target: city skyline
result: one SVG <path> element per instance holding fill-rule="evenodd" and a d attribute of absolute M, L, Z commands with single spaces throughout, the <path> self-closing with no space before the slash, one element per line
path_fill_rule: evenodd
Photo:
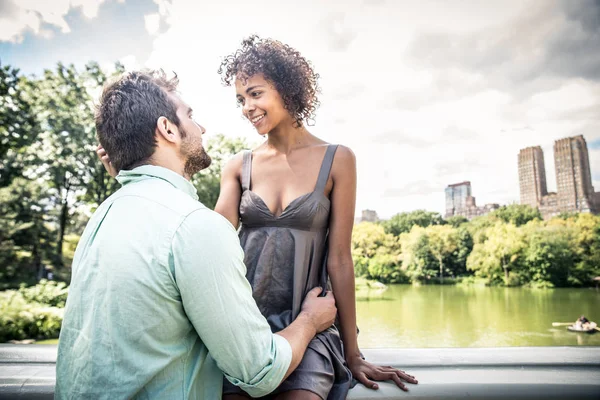
<path fill-rule="evenodd" d="M 600 6 L 594 1 L 463 2 L 352 0 L 343 3 L 309 0 L 295 6 L 291 19 L 287 6 L 273 0 L 242 1 L 224 0 L 217 4 L 174 0 L 61 0 L 32 3 L 4 0 L 0 2 L 0 61 L 21 68 L 24 74 L 38 74 L 60 61 L 81 67 L 89 60 L 97 60 L 105 69 L 119 59 L 128 69 L 159 66 L 179 73 L 182 92 L 208 130 L 207 139 L 218 133 L 244 138 L 253 144 L 260 139 L 236 108 L 233 89 L 223 87 L 216 72 L 222 57 L 236 50 L 243 37 L 256 33 L 289 43 L 312 61 L 321 78 L 321 107 L 317 111 L 316 124 L 308 129 L 324 140 L 349 146 L 356 153 L 358 172 L 357 217 L 362 209 L 375 209 L 383 219 L 400 212 L 424 209 L 445 213 L 444 188 L 449 182 L 471 181 L 479 203 L 519 203 L 518 168 L 513 158 L 522 148 L 539 145 L 546 154 L 551 154 L 555 139 L 582 134 L 587 138 L 592 184 L 600 189 L 600 61 L 594 49 L 600 48 Z M 546 164 L 548 191 L 556 191 L 554 162 L 549 156 Z"/>

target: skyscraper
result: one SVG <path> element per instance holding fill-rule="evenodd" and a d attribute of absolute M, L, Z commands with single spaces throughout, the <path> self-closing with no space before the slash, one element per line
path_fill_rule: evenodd
<path fill-rule="evenodd" d="M 446 217 L 454 216 L 457 210 L 462 210 L 467 208 L 467 202 L 469 197 L 471 197 L 471 184 L 468 180 L 460 183 L 448 185 L 445 190 L 446 204 Z"/>
<path fill-rule="evenodd" d="M 543 152 L 540 146 L 530 147 L 520 150 L 518 158 L 519 181 L 520 189 L 520 203 L 529 205 L 533 207 L 538 207 L 542 200 L 542 198 L 548 194 L 547 188 L 544 159 Z"/>
<path fill-rule="evenodd" d="M 519 179 L 521 204 L 526 204 L 538 208 L 544 218 L 549 218 L 564 212 L 585 212 L 598 213 L 600 209 L 600 192 L 595 192 L 592 183 L 588 151 L 586 142 L 582 135 L 561 139 L 554 142 L 554 152 L 557 186 L 557 193 L 547 193 L 543 153 L 539 146 L 522 149 L 519 154 Z"/>
<path fill-rule="evenodd" d="M 487 214 L 501 207 L 495 203 L 487 204 L 481 207 L 477 206 L 475 197 L 472 194 L 471 183 L 468 181 L 450 185 L 445 189 L 446 201 L 446 210 L 445 219 L 454 216 L 463 216 L 470 220 L 473 218 Z"/>
<path fill-rule="evenodd" d="M 557 140 L 554 145 L 554 152 L 557 183 L 558 205 L 559 209 L 563 212 L 595 212 L 594 201 L 595 194 L 592 184 L 587 144 L 582 135 L 579 136 Z"/>

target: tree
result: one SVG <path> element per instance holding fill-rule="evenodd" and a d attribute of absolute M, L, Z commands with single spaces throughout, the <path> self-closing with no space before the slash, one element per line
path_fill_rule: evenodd
<path fill-rule="evenodd" d="M 19 70 L 8 65 L 0 67 L 0 188 L 8 186 L 15 177 L 21 176 L 26 160 L 24 152 L 29 145 L 34 142 L 39 131 L 35 114 L 32 108 L 32 82 L 28 79 L 19 75 Z"/>
<path fill-rule="evenodd" d="M 395 236 L 399 236 L 403 233 L 409 232 L 414 226 L 427 227 L 431 225 L 443 225 L 445 222 L 439 213 L 435 212 L 431 212 L 424 210 L 418 210 L 411 212 L 398 213 L 388 220 L 382 223 L 386 233 L 390 233 Z"/>
<path fill-rule="evenodd" d="M 402 269 L 410 279 L 412 283 L 429 280 L 436 275 L 437 266 L 437 262 L 435 258 L 432 254 L 429 247 L 429 237 L 425 229 L 416 225 L 410 231 L 400 235 L 400 242 L 402 250 Z"/>
<path fill-rule="evenodd" d="M 588 213 L 581 213 L 579 214 L 564 214 L 554 218 L 547 222 L 548 227 L 556 227 L 567 228 L 567 232 L 570 232 L 571 243 L 570 245 L 575 255 L 573 262 L 569 269 L 568 282 L 568 286 L 583 286 L 592 285 L 594 277 L 600 276 L 600 216 L 596 216 Z"/>
<path fill-rule="evenodd" d="M 473 239 L 470 232 L 465 225 L 463 225 L 457 229 L 458 241 L 456 251 L 451 254 L 446 262 L 445 266 L 453 275 L 458 276 L 465 275 L 472 272 L 467 270 L 467 259 L 473 249 Z"/>
<path fill-rule="evenodd" d="M 521 273 L 524 277 L 523 281 L 535 287 L 559 287 L 566 286 L 568 281 L 569 271 L 575 264 L 576 253 L 572 245 L 573 229 L 565 225 L 547 225 L 541 222 L 530 222 L 525 227 L 525 235 L 526 245 L 524 249 L 524 260 L 525 267 Z"/>
<path fill-rule="evenodd" d="M 63 266 L 63 247 L 65 234 L 76 207 L 87 201 L 96 206 L 108 196 L 117 186 L 103 169 L 95 153 L 97 140 L 95 134 L 94 119 L 93 92 L 97 92 L 107 78 L 95 62 L 88 64 L 82 72 L 77 71 L 73 65 L 67 66 L 59 63 L 54 71 L 46 70 L 42 78 L 36 82 L 36 99 L 34 107 L 42 129 L 37 142 L 28 149 L 38 157 L 41 167 L 32 171 L 32 178 L 44 180 L 49 186 L 48 197 L 53 206 L 55 222 L 58 228 L 55 244 L 55 257 L 54 264 L 58 267 Z"/>
<path fill-rule="evenodd" d="M 443 283 L 444 260 L 452 255 L 458 248 L 459 237 L 457 232 L 453 227 L 446 225 L 438 225 L 434 226 L 429 226 L 425 231 L 429 240 L 429 248 L 431 253 L 435 258 L 439 265 L 439 272 L 440 282 Z"/>
<path fill-rule="evenodd" d="M 52 249 L 50 245 L 54 233 L 48 221 L 48 209 L 43 196 L 44 188 L 40 183 L 22 178 L 15 178 L 9 186 L 0 189 L 0 278 L 5 282 L 13 282 L 18 279 L 22 281 L 33 281 L 34 275 L 40 280 L 43 276 L 45 265 L 50 263 L 52 255 Z"/>
<path fill-rule="evenodd" d="M 84 177 L 85 191 L 80 197 L 82 201 L 94 208 L 98 206 L 107 198 L 119 188 L 118 182 L 109 175 L 95 154 L 96 136 L 94 134 L 93 141 L 87 145 L 93 152 L 83 159 L 85 166 L 86 176 Z M 85 70 L 81 77 L 84 86 L 88 89 L 88 93 L 92 101 L 88 103 L 88 108 L 93 109 L 93 100 L 98 94 L 102 86 L 110 79 L 124 72 L 124 66 L 119 62 L 115 63 L 113 72 L 109 73 L 102 70 L 96 62 L 90 62 L 85 66 Z M 92 139 L 89 135 L 87 139 Z"/>
<path fill-rule="evenodd" d="M 482 243 L 486 241 L 488 236 L 487 236 L 489 229 L 494 226 L 499 222 L 503 221 L 499 218 L 490 214 L 480 216 L 473 219 L 466 224 L 462 226 L 467 229 L 472 239 L 474 245 Z"/>
<path fill-rule="evenodd" d="M 510 205 L 503 206 L 496 210 L 491 213 L 491 215 L 498 218 L 507 223 L 511 223 L 517 226 L 523 225 L 530 221 L 535 220 L 541 220 L 542 218 L 540 213 L 538 209 L 528 205 L 512 204 Z"/>
<path fill-rule="evenodd" d="M 219 197 L 220 189 L 221 172 L 226 163 L 232 156 L 249 147 L 246 141 L 241 138 L 230 138 L 226 137 L 222 134 L 218 134 L 207 143 L 207 153 L 211 156 L 212 160 L 211 166 L 193 177 L 192 182 L 196 188 L 199 197 L 199 201 L 209 208 L 213 210 Z"/>
<path fill-rule="evenodd" d="M 355 268 L 355 275 L 379 280 L 385 283 L 397 283 L 405 281 L 405 277 L 401 270 L 399 244 L 397 238 L 390 234 L 386 234 L 382 226 L 378 224 L 369 222 L 362 222 L 354 226 L 352 237 L 352 252 Z"/>
<path fill-rule="evenodd" d="M 490 284 L 504 281 L 505 286 L 513 283 L 509 278 L 509 273 L 516 265 L 521 252 L 525 246 L 522 232 L 513 224 L 508 224 L 499 221 L 493 226 L 489 228 L 486 233 L 487 238 L 484 242 L 475 244 L 472 252 L 467 261 L 467 268 L 475 272 L 476 275 L 487 279 Z"/>
<path fill-rule="evenodd" d="M 457 228 L 464 224 L 468 223 L 469 221 L 466 217 L 458 215 L 457 216 L 453 216 L 446 219 L 445 218 L 446 223 L 450 225 L 455 228 Z"/>

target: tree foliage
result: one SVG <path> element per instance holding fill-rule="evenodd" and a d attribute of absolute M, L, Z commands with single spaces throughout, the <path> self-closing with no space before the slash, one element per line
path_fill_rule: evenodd
<path fill-rule="evenodd" d="M 516 226 L 524 225 L 530 221 L 537 220 L 541 220 L 542 218 L 539 210 L 528 205 L 511 204 L 509 205 L 503 206 L 491 213 L 491 216 L 498 218 L 506 223 L 511 223 Z"/>
<path fill-rule="evenodd" d="M 600 217 L 589 214 L 564 215 L 543 222 L 530 207 L 508 206 L 495 213 L 466 221 L 456 218 L 440 223 L 436 218 L 424 219 L 421 212 L 399 214 L 381 225 L 362 223 L 356 226 L 353 234 L 352 249 L 357 276 L 364 276 L 386 282 L 394 281 L 389 277 L 402 277 L 416 283 L 439 282 L 436 278 L 477 276 L 490 285 L 526 285 L 536 287 L 590 286 L 594 284 L 593 278 L 600 275 Z M 419 221 L 424 227 L 414 223 L 410 230 L 399 235 L 397 243 L 391 241 L 393 229 L 404 230 L 407 225 L 406 221 Z M 404 227 L 399 228 L 401 220 Z"/>
<path fill-rule="evenodd" d="M 399 236 L 403 233 L 410 232 L 413 226 L 426 227 L 433 225 L 443 225 L 445 222 L 439 213 L 422 210 L 416 210 L 418 211 L 400 213 L 395 215 L 388 220 L 383 222 L 382 224 L 386 232 L 394 235 L 395 236 Z"/>
<path fill-rule="evenodd" d="M 238 138 L 228 138 L 222 134 L 218 134 L 208 142 L 206 150 L 212 159 L 211 166 L 197 174 L 193 177 L 192 182 L 195 186 L 199 197 L 199 201 L 209 208 L 214 209 L 220 192 L 220 186 L 221 172 L 226 163 L 232 156 L 249 147 L 248 143 L 244 139 Z"/>

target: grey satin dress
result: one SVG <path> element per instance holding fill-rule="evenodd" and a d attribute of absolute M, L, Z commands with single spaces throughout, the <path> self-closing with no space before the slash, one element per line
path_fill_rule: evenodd
<path fill-rule="evenodd" d="M 280 331 L 289 325 L 299 314 L 304 296 L 314 287 L 327 287 L 326 259 L 330 201 L 324 193 L 337 145 L 328 145 L 314 190 L 293 200 L 280 216 L 273 215 L 262 199 L 250 190 L 252 151 L 246 151 L 243 158 L 240 214 L 242 225 L 240 232 L 240 241 L 245 253 L 246 275 L 253 289 L 253 296 L 261 312 L 267 319 L 273 332 Z M 291 390 L 307 390 L 315 393 L 325 400 L 345 399 L 352 381 L 351 373 L 345 364 L 340 334 L 335 325 L 319 334 L 311 341 L 299 367 L 291 374 L 271 396 Z M 224 380 L 224 394 L 245 394 L 239 388 Z"/>

